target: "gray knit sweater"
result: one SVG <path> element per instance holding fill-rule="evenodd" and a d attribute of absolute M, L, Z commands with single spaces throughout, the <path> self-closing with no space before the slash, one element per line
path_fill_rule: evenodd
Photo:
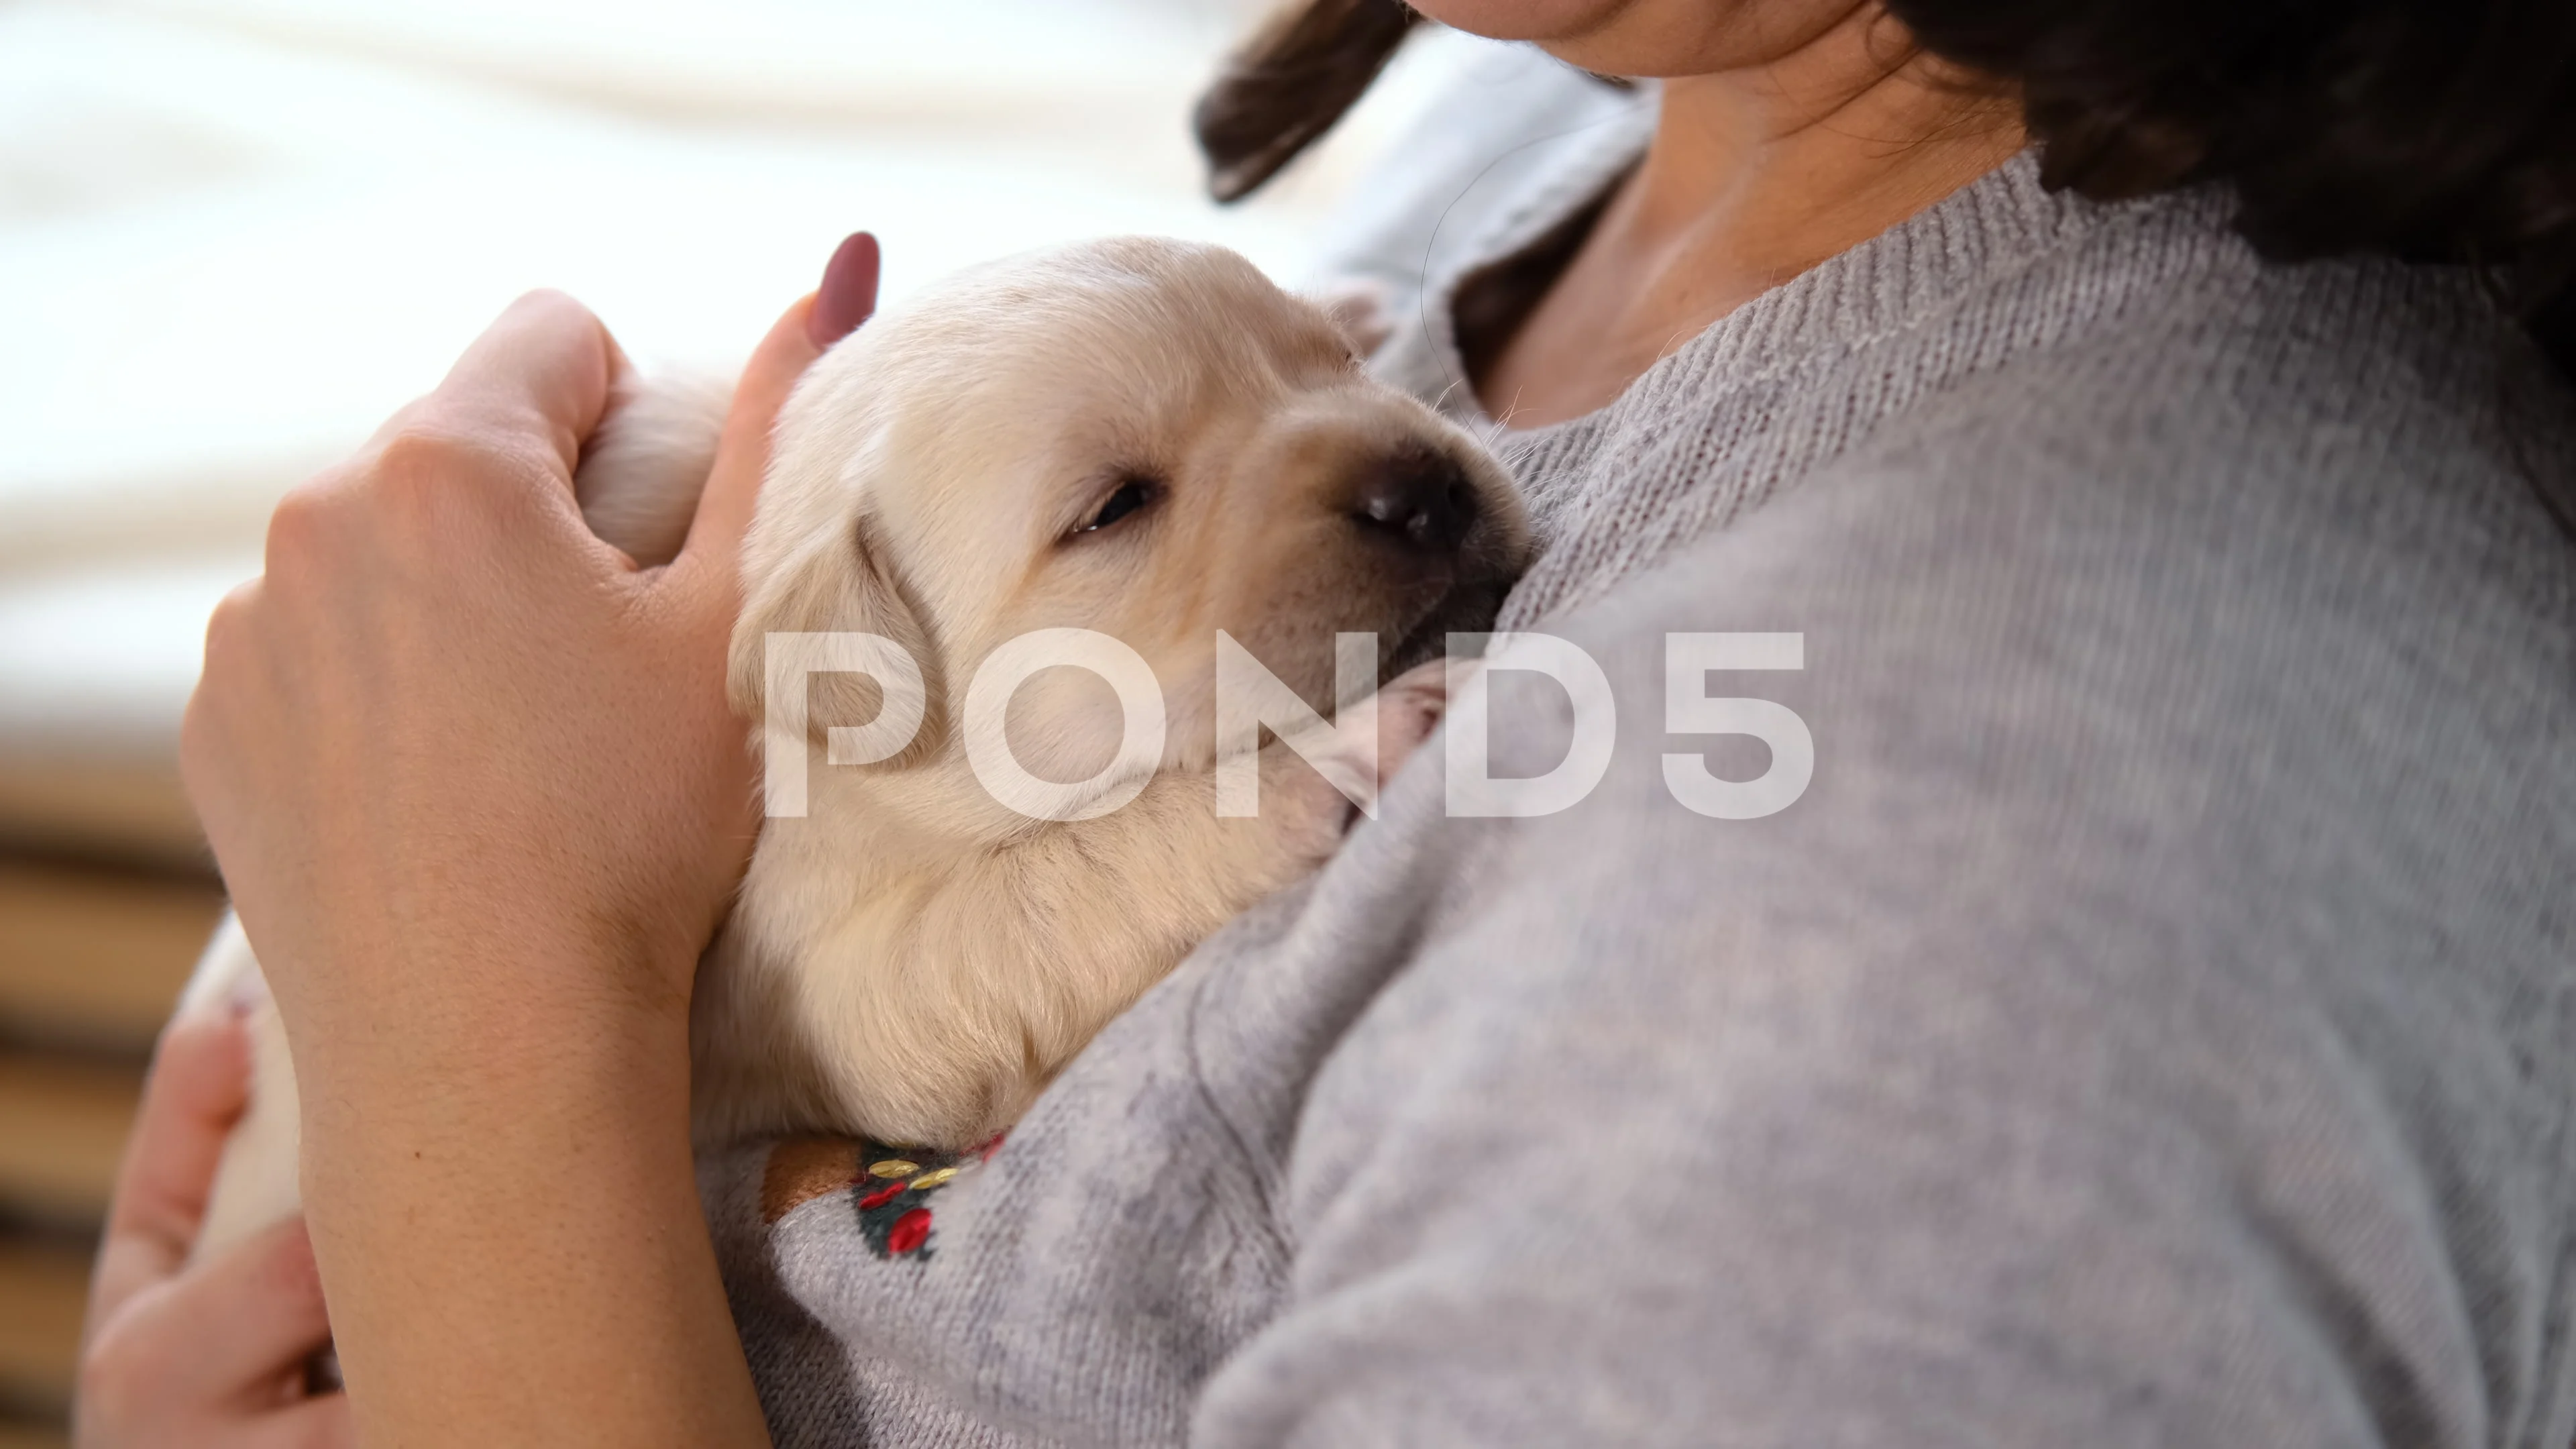
<path fill-rule="evenodd" d="M 1588 649 L 1616 692 L 1616 751 L 1588 799 L 1544 818 L 1447 818 L 1441 751 L 1422 754 L 1325 873 L 1237 921 L 1106 1032 L 989 1159 L 953 1162 L 811 1143 L 709 1160 L 702 1176 L 742 1331 L 780 1444 L 2059 1446 L 2568 1446 L 2576 1417 L 2576 551 L 2539 499 L 2576 475 L 2570 403 L 2463 276 L 2374 261 L 2267 267 L 2227 233 L 2220 195 L 2103 207 L 2044 193 L 2021 160 L 1721 320 L 1596 415 L 1513 441 L 1548 547 L 1506 620 Z M 1448 288 L 1581 205 L 1633 158 L 1651 105 L 1523 57 L 1478 74 L 1355 219 L 1343 264 L 1398 289 L 1406 324 L 1378 365 L 1458 407 Z M 1718 820 L 1677 804 L 1665 756 L 1748 780 L 1775 762 L 1750 739 L 1667 732 L 1671 689 L 1780 703 L 1812 734 L 1813 782 L 1778 814 Z M 1544 774 L 1566 753 L 1568 697 L 1534 674 L 1500 675 L 1489 724 L 1496 776 Z M 1668 677 L 1668 632 L 1797 632 L 1803 669 Z"/>

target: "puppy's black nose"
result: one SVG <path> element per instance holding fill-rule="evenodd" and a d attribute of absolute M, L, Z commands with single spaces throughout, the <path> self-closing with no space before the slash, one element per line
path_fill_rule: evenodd
<path fill-rule="evenodd" d="M 1374 460 L 1361 473 L 1349 516 L 1363 529 L 1412 549 L 1435 552 L 1455 551 L 1477 518 L 1475 492 L 1459 462 L 1444 453 L 1420 447 Z"/>

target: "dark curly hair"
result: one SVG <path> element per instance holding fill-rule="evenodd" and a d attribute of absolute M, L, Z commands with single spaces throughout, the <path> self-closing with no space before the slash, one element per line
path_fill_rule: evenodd
<path fill-rule="evenodd" d="M 2565 375 L 2576 378 L 2576 4 L 2568 0 L 1882 0 L 1917 45 L 1965 74 L 2018 91 L 2047 184 L 2110 200 L 2218 178 L 2234 185 L 2239 229 L 2265 256 L 2288 261 L 2362 250 L 2477 266 Z M 1300 0 L 1235 55 L 1199 104 L 1194 123 L 1218 200 L 1247 196 L 1331 127 L 1369 86 L 1419 17 L 1399 0 Z"/>

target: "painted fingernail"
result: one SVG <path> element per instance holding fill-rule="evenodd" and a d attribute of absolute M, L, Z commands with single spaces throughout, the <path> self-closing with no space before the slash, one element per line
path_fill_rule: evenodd
<path fill-rule="evenodd" d="M 863 231 L 851 235 L 839 245 L 826 267 L 808 323 L 809 338 L 819 347 L 830 347 L 868 319 L 876 305 L 881 263 L 879 242 L 871 233 Z"/>

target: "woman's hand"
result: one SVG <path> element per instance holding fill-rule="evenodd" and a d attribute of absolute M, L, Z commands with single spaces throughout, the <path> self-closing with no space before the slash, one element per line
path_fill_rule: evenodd
<path fill-rule="evenodd" d="M 357 459 L 289 493 L 271 522 L 264 575 L 225 600 L 208 629 L 206 669 L 186 719 L 182 763 L 218 860 L 294 1036 L 299 1065 L 383 1050 L 370 1028 L 395 1025 L 403 1036 L 524 1010 L 531 994 L 588 1000 L 613 985 L 644 1013 L 683 1014 L 694 955 L 721 913 L 756 826 L 743 730 L 719 688 L 737 597 L 737 560 L 778 395 L 814 355 L 799 309 L 764 344 L 684 551 L 667 568 L 641 569 L 587 532 L 571 495 L 571 474 L 622 361 L 600 324 L 570 298 L 539 293 L 512 306 L 431 394 L 390 421 Z M 507 991 L 464 991 L 405 966 L 422 955 Z M 621 976 L 603 984 L 586 967 L 602 951 L 619 958 Z M 383 1011 L 387 992 L 409 999 L 432 1019 Z"/>
<path fill-rule="evenodd" d="M 743 725 L 724 704 L 724 658 L 737 603 L 737 563 L 778 405 L 807 364 L 874 304 L 875 246 L 856 237 L 835 257 L 822 294 L 791 309 L 754 355 L 686 547 L 669 566 L 643 570 L 587 532 L 569 481 L 621 359 L 595 318 L 558 295 L 523 299 L 483 336 L 436 391 L 391 421 L 358 459 L 289 495 L 271 525 L 265 574 L 217 612 L 181 744 L 186 780 L 285 1021 L 302 1091 L 305 1206 L 357 1419 L 370 1439 L 648 1444 L 756 1441 L 761 1429 L 705 1236 L 687 1158 L 686 1007 L 696 959 L 723 912 L 758 825 Z"/>
<path fill-rule="evenodd" d="M 228 1130 L 246 1102 L 249 1043 L 237 1021 L 212 1014 L 175 1022 L 162 1038 L 128 1147 L 94 1274 L 81 1366 L 76 1438 L 83 1449 L 156 1449 L 160 1446 L 271 1446 L 275 1449 L 312 1449 L 355 1442 L 346 1401 L 340 1394 L 307 1395 L 304 1365 L 330 1336 L 310 1245 L 300 1220 L 277 1225 L 201 1265 L 188 1260 Z"/>

